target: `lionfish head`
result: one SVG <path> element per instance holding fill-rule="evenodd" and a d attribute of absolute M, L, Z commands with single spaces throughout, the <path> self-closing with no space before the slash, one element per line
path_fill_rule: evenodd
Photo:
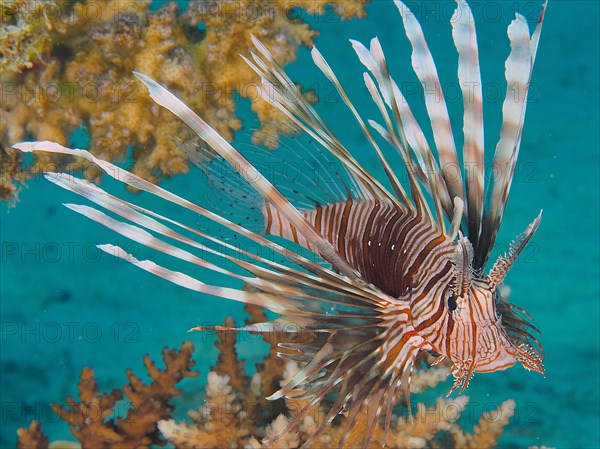
<path fill-rule="evenodd" d="M 473 268 L 473 248 L 469 240 L 461 235 L 455 246 L 453 279 L 446 292 L 445 302 L 448 310 L 448 332 L 445 345 L 446 355 L 454 363 L 453 372 L 455 383 L 451 391 L 459 387 L 464 390 L 475 372 L 491 372 L 508 368 L 520 362 L 524 368 L 544 374 L 543 359 L 543 348 L 532 332 L 540 332 L 531 322 L 532 318 L 526 311 L 510 303 L 501 286 L 505 276 L 539 225 L 541 213 L 524 232 L 511 243 L 509 253 L 498 258 L 487 275 L 476 272 Z"/>

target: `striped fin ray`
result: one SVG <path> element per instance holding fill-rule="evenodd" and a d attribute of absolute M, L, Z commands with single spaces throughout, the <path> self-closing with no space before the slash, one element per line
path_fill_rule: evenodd
<path fill-rule="evenodd" d="M 139 260 L 119 247 L 111 244 L 98 245 L 98 248 L 114 256 L 122 259 L 148 272 L 175 284 L 193 291 L 227 299 L 247 304 L 253 304 L 284 315 L 287 319 L 278 322 L 292 322 L 296 326 L 303 326 L 308 330 L 314 329 L 318 331 L 328 331 L 328 327 L 320 325 L 320 317 L 327 316 L 322 313 L 312 311 L 303 307 L 298 307 L 300 298 L 292 296 L 283 300 L 282 295 L 282 290 L 269 292 L 265 291 L 248 291 L 232 288 L 217 286 L 205 283 L 187 274 L 169 269 L 150 260 Z M 248 330 L 267 332 L 279 332 L 280 328 L 276 326 L 272 323 L 259 323 L 259 326 L 247 327 Z M 362 314 L 347 314 L 338 314 L 338 320 L 346 320 L 350 318 L 360 319 L 366 322 L 374 321 L 376 325 L 376 319 Z M 315 302 L 318 298 L 312 298 Z M 205 328 L 194 328 L 193 330 Z"/>
<path fill-rule="evenodd" d="M 207 253 L 218 256 L 222 260 L 227 260 L 263 280 L 261 286 L 264 292 L 270 285 L 263 282 L 275 282 L 296 290 L 287 290 L 290 296 L 301 291 L 318 298 L 325 302 L 330 301 L 341 306 L 352 306 L 353 310 L 360 307 L 367 315 L 373 300 L 366 302 L 363 296 L 359 296 L 348 288 L 336 290 L 330 283 L 324 283 L 315 277 L 249 252 L 237 246 L 140 207 L 116 198 L 89 182 L 63 174 L 50 173 L 45 176 L 52 182 L 84 197 L 112 212 L 147 229 Z M 85 206 L 70 205 L 66 206 L 79 213 L 143 244 L 178 258 L 201 264 L 214 271 L 230 275 L 258 288 L 257 284 L 250 279 L 223 269 L 219 266 L 205 262 L 194 256 L 148 235 L 145 231 L 121 223 Z M 197 242 L 180 234 L 151 217 L 149 215 L 188 231 L 226 250 L 231 250 L 237 257 Z M 269 268 L 265 270 L 255 263 L 243 260 L 238 256 L 244 256 Z M 342 292 L 348 300 L 340 302 L 334 298 Z"/>
<path fill-rule="evenodd" d="M 174 271 L 159 265 L 149 260 L 138 261 L 133 255 L 126 253 L 119 247 L 110 245 L 108 246 L 98 246 L 105 251 L 108 247 L 115 251 L 113 254 L 143 269 L 168 280 L 176 284 L 198 292 L 268 308 L 277 313 L 292 314 L 296 313 L 304 315 L 307 311 L 299 309 L 298 305 L 290 297 L 283 300 L 276 295 L 265 293 L 249 293 L 236 289 L 212 285 L 200 281 L 186 274 Z M 244 281 L 255 283 L 252 279 L 235 273 L 206 261 L 201 258 L 154 237 L 146 231 L 136 226 L 116 220 L 96 209 L 87 206 L 72 204 L 65 204 L 68 208 L 112 230 L 141 244 L 177 258 L 228 276 Z"/>
<path fill-rule="evenodd" d="M 406 167 L 409 167 L 408 174 L 411 175 L 413 169 L 422 181 L 426 183 L 426 177 L 425 164 L 420 152 L 415 153 L 418 163 L 413 167 L 410 162 L 411 160 L 405 150 L 406 146 L 401 144 L 389 115 L 383 105 L 385 103 L 391 108 L 391 98 L 387 88 L 388 84 L 384 81 L 381 69 L 371 53 L 361 42 L 350 39 L 350 41 L 360 61 L 376 79 L 379 86 L 379 91 L 376 87 L 371 77 L 366 73 L 363 74 L 365 85 L 371 96 L 381 113 L 387 126 L 387 130 L 378 123 L 373 120 L 369 120 L 369 124 L 399 153 Z M 406 138 L 411 148 L 417 148 L 412 133 L 405 129 Z M 400 99 L 398 107 L 399 111 L 403 111 L 402 103 L 405 103 L 402 93 L 398 90 L 395 98 Z M 406 126 L 407 120 L 402 119 L 402 125 Z"/>
<path fill-rule="evenodd" d="M 257 162 L 259 168 L 265 165 L 267 169 L 282 164 L 286 167 L 291 166 L 300 177 L 291 180 L 289 175 L 283 174 L 286 182 L 282 182 L 275 176 L 273 182 L 295 205 L 298 200 L 304 199 L 302 208 L 313 208 L 317 205 L 326 204 L 350 199 L 364 200 L 371 197 L 370 195 L 364 196 L 364 188 L 342 163 L 319 145 L 315 145 L 313 139 L 303 140 L 301 135 L 290 140 L 282 137 L 280 147 L 276 150 L 254 150 L 260 152 L 262 159 Z M 280 175 L 277 169 L 272 169 L 273 175 Z M 293 187 L 288 186 L 293 182 Z"/>
<path fill-rule="evenodd" d="M 150 78 L 140 73 L 133 72 L 146 86 L 152 99 L 158 104 L 164 107 L 182 119 L 203 140 L 226 160 L 258 191 L 271 203 L 286 216 L 286 217 L 308 240 L 312 242 L 317 253 L 336 267 L 341 273 L 354 279 L 360 279 L 360 274 L 353 270 L 344 259 L 340 256 L 329 242 L 317 233 L 313 226 L 303 218 L 300 212 L 244 157 L 202 119 L 170 92 Z"/>
<path fill-rule="evenodd" d="M 435 64 L 425 39 L 420 25 L 416 18 L 400 0 L 393 0 L 402 17 L 406 34 L 412 46 L 412 62 L 413 68 L 423 87 L 425 95 L 425 103 L 430 119 L 436 146 L 442 170 L 441 170 L 451 198 L 458 197 L 465 201 L 461 172 L 446 104 Z M 465 203 L 465 213 L 467 208 Z"/>
<path fill-rule="evenodd" d="M 373 198 L 386 198 L 393 202 L 399 204 L 395 196 L 391 194 L 355 159 L 323 121 L 316 111 L 302 96 L 298 89 L 259 40 L 253 37 L 253 42 L 259 54 L 251 53 L 252 61 L 242 55 L 242 57 L 249 65 L 262 79 L 263 87 L 258 89 L 261 98 L 282 112 L 299 127 L 346 166 L 364 191 L 364 195 Z"/>
<path fill-rule="evenodd" d="M 494 245 L 502 219 L 514 173 L 519 151 L 527 103 L 527 97 L 547 3 L 547 0 L 542 7 L 535 30 L 530 38 L 527 20 L 519 13 L 509 26 L 508 35 L 511 45 L 511 51 L 506 62 L 505 76 L 507 83 L 507 93 L 502 107 L 503 121 L 500 136 L 494 155 L 494 168 L 499 171 L 491 187 L 488 200 L 483 216 L 482 232 L 475 259 L 475 268 L 482 268 L 486 263 L 490 252 Z"/>
<path fill-rule="evenodd" d="M 312 145 L 300 136 L 291 139 L 282 137 L 279 149 L 273 150 L 252 146 L 244 150 L 244 154 L 259 171 L 299 210 L 312 209 L 319 205 L 345 201 L 349 198 L 362 199 L 361 191 L 345 168 L 327 154 L 317 145 Z M 235 217 L 236 221 L 254 231 L 260 233 L 264 232 L 263 211 L 268 210 L 279 214 L 245 178 L 221 156 L 212 152 L 206 145 L 202 146 L 178 141 L 178 146 L 203 173 L 211 188 L 211 194 L 205 196 L 204 200 L 212 211 L 218 212 L 225 217 Z M 307 244 L 307 240 L 301 233 L 299 237 Z M 310 249 L 314 246 L 303 244 Z"/>
<path fill-rule="evenodd" d="M 350 110 L 354 116 L 365 136 L 374 150 L 389 180 L 396 195 L 406 205 L 410 204 L 407 195 L 402 186 L 382 152 L 379 146 L 373 137 L 362 118 L 351 101 L 335 74 L 325 59 L 315 45 L 311 52 L 313 60 L 317 66 L 322 72 L 333 84 L 346 105 Z"/>
<path fill-rule="evenodd" d="M 406 168 L 417 208 L 424 211 L 433 221 L 426 202 L 414 174 L 427 186 L 432 194 L 436 210 L 437 222 L 445 233 L 445 225 L 441 210 L 449 211 L 449 198 L 444 183 L 439 183 L 441 176 L 421 130 L 414 117 L 402 93 L 395 82 L 390 76 L 382 49 L 378 39 L 371 39 L 371 48 L 367 49 L 364 45 L 357 41 L 351 40 L 352 45 L 360 61 L 371 73 L 377 81 L 379 89 L 375 87 L 373 80 L 364 73 L 365 84 L 380 111 L 386 125 L 387 131 L 376 122 L 369 120 L 370 125 L 399 153 Z M 385 107 L 384 102 L 391 110 L 398 128 L 398 133 Z M 416 161 L 413 162 L 408 147 L 412 148 Z"/>
<path fill-rule="evenodd" d="M 525 310 L 513 304 L 500 294 L 496 301 L 496 305 L 498 312 L 502 317 L 502 323 L 511 340 L 520 347 L 529 349 L 532 348 L 529 352 L 533 357 L 540 365 L 545 356 L 543 347 L 538 338 L 532 335 L 531 331 L 540 333 L 539 329 L 530 322 L 534 319 Z M 537 369 L 531 366 L 527 369 Z"/>
<path fill-rule="evenodd" d="M 218 287 L 206 284 L 194 278 L 183 273 L 171 270 L 161 266 L 150 260 L 139 260 L 121 248 L 117 246 L 109 244 L 98 245 L 98 248 L 114 256 L 122 259 L 156 276 L 164 279 L 176 285 L 198 292 L 219 297 L 222 297 L 239 302 L 259 305 L 268 303 L 278 308 L 277 303 L 277 297 L 272 297 L 270 301 L 264 296 L 257 300 L 257 295 L 235 289 L 223 287 Z"/>
<path fill-rule="evenodd" d="M 401 385 L 408 391 L 410 374 L 417 354 L 422 349 L 426 349 L 427 345 L 409 328 L 402 325 L 401 315 L 407 320 L 411 312 L 406 308 L 395 305 L 394 310 L 386 319 L 394 315 L 388 326 L 368 338 L 368 334 L 362 335 L 360 339 L 357 332 L 349 334 L 343 331 L 337 331 L 330 336 L 327 343 L 323 346 L 322 353 L 317 356 L 272 398 L 279 397 L 290 394 L 293 387 L 304 391 L 299 397 L 311 399 L 306 407 L 299 411 L 294 418 L 279 435 L 274 436 L 269 442 L 274 442 L 300 422 L 325 396 L 333 391 L 339 390 L 338 396 L 317 429 L 302 447 L 306 448 L 314 444 L 338 414 L 345 413 L 346 417 L 341 438 L 336 447 L 343 448 L 360 414 L 367 409 L 367 430 L 362 446 L 367 447 L 372 439 L 382 412 L 386 414 L 386 421 L 390 421 L 393 408 L 389 403 L 382 403 L 383 398 L 390 399 L 393 405 L 396 392 Z M 328 370 L 332 373 L 324 379 L 318 373 L 323 370 Z M 337 380 L 344 372 L 346 379 L 342 385 L 338 385 Z M 352 351 L 340 352 L 335 348 L 353 347 Z M 366 328 L 364 332 L 370 332 L 376 328 Z"/>
<path fill-rule="evenodd" d="M 359 302 L 365 298 L 357 298 L 350 294 L 343 294 L 320 291 L 316 288 L 311 292 L 301 289 L 307 279 L 296 279 L 288 274 L 265 269 L 249 262 L 245 262 L 223 253 L 184 239 L 169 229 L 166 234 L 175 239 L 208 253 L 212 253 L 237 265 L 257 277 L 243 276 L 209 262 L 204 258 L 172 245 L 153 236 L 142 228 L 116 220 L 96 209 L 86 206 L 71 204 L 65 204 L 68 208 L 85 216 L 134 241 L 176 258 L 240 280 L 254 287 L 256 291 L 240 296 L 236 289 L 229 289 L 201 282 L 188 284 L 194 285 L 193 290 L 268 308 L 289 318 L 299 316 L 299 320 L 307 329 L 315 328 L 315 324 L 311 324 L 312 320 L 323 315 L 323 307 L 337 306 L 340 310 L 325 323 L 321 319 L 315 320 L 322 329 L 335 324 L 337 320 L 356 320 L 360 322 L 374 319 L 367 306 Z M 175 273 L 150 261 L 145 261 L 163 273 Z M 279 301 L 278 297 L 284 292 L 286 293 Z M 137 223 L 143 221 L 134 217 Z M 189 275 L 181 279 L 189 279 Z M 297 321 L 295 317 L 296 325 L 300 325 Z"/>
<path fill-rule="evenodd" d="M 276 167 L 282 164 L 293 167 L 299 177 L 292 179 L 284 174 L 286 182 L 279 182 L 274 175 L 273 183 L 295 204 L 302 202 L 301 208 L 311 208 L 318 204 L 325 204 L 340 201 L 344 201 L 349 198 L 364 199 L 363 189 L 357 182 L 354 176 L 348 173 L 347 169 L 329 155 L 318 145 L 314 145 L 312 140 L 304 141 L 299 136 L 289 140 L 283 137 L 277 150 L 264 150 L 256 149 L 263 158 L 257 166 Z M 273 175 L 280 174 L 278 170 L 272 168 Z M 293 187 L 288 186 L 293 181 Z"/>
<path fill-rule="evenodd" d="M 347 200 L 349 192 L 353 198 L 364 199 L 362 187 L 357 184 L 355 178 L 347 173 L 344 167 L 340 167 L 337 160 L 326 154 L 318 145 L 314 145 L 312 141 L 304 139 L 290 130 L 291 138 L 285 135 L 279 136 L 280 140 L 279 148 L 274 150 L 253 146 L 244 152 L 253 159 L 252 164 L 269 179 L 292 203 L 304 202 L 303 207 L 312 207 L 316 204 L 323 204 Z M 237 190 L 243 189 L 245 193 L 252 188 L 241 175 L 220 156 L 215 154 L 205 145 L 198 145 L 193 142 L 178 141 L 177 145 L 188 157 L 190 161 L 204 172 L 221 178 L 229 182 L 230 186 L 236 185 Z M 289 182 L 294 180 L 294 189 L 276 177 L 283 178 Z"/>
<path fill-rule="evenodd" d="M 400 141 L 396 138 L 395 141 L 395 148 L 401 151 L 406 166 L 409 167 L 410 156 L 408 142 L 398 104 L 401 99 L 397 98 L 396 95 L 400 91 L 391 77 L 383 51 L 378 38 L 372 38 L 370 45 L 370 52 L 377 67 L 380 77 L 380 89 L 383 94 L 387 93 L 386 103 L 390 106 L 394 117 L 398 126 Z M 419 206 L 419 211 L 424 210 L 433 223 L 433 220 L 427 202 L 416 178 L 410 169 L 409 179 L 411 180 L 411 188 Z M 434 196 L 436 207 L 438 223 L 445 233 L 445 224 L 442 216 L 440 213 L 440 201 L 438 196 Z M 429 169 L 428 165 L 429 160 L 425 157 L 425 166 Z M 392 133 L 393 138 L 397 133 Z M 394 127 L 389 127 L 390 131 Z"/>
<path fill-rule="evenodd" d="M 249 231 L 236 223 L 201 207 L 152 183 L 141 178 L 115 165 L 97 158 L 85 150 L 65 148 L 61 145 L 51 142 L 21 142 L 13 147 L 25 152 L 40 151 L 70 155 L 81 157 L 95 164 L 111 177 L 132 187 L 145 191 L 198 214 L 248 238 L 259 245 L 270 248 L 282 257 L 291 261 L 309 272 L 322 278 L 324 282 L 336 286 L 341 291 L 348 289 L 355 291 L 364 289 L 363 282 L 345 277 L 325 268 L 319 264 L 293 252 L 261 236 Z M 374 293 L 373 297 L 378 297 Z"/>
<path fill-rule="evenodd" d="M 397 133 L 390 116 L 385 106 L 386 103 L 392 110 L 398 120 L 396 112 L 392 105 L 389 74 L 387 72 L 382 51 L 379 51 L 376 56 L 369 51 L 363 44 L 357 41 L 352 40 L 350 41 L 362 64 L 369 70 L 376 80 L 379 87 L 378 90 L 372 79 L 367 73 L 363 74 L 365 84 L 374 102 L 378 108 L 383 118 L 388 130 L 383 134 L 381 125 L 373 128 L 380 133 L 384 138 L 399 154 L 406 168 L 411 188 L 411 193 L 416 206 L 420 210 L 424 210 L 427 215 L 431 216 L 428 210 L 426 201 L 418 184 L 413 168 L 413 164 L 407 149 L 406 139 L 401 128 L 399 137 Z M 416 168 L 417 175 L 424 179 L 425 175 L 422 165 L 417 165 Z M 378 41 L 375 37 L 371 42 L 371 49 L 379 48 Z"/>
<path fill-rule="evenodd" d="M 482 82 L 480 73 L 478 48 L 473 14 L 465 0 L 457 0 L 458 6 L 451 20 L 453 31 L 453 39 L 458 52 L 458 75 L 464 106 L 463 131 L 464 135 L 463 158 L 465 181 L 465 186 L 467 193 L 467 226 L 469 240 L 476 250 L 480 234 L 484 201 L 484 139 Z"/>
<path fill-rule="evenodd" d="M 200 169 L 202 174 L 200 182 L 210 187 L 209 194 L 202 196 L 202 205 L 226 217 L 235 217 L 239 224 L 243 224 L 246 228 L 256 232 L 262 228 L 262 218 L 260 210 L 263 202 L 262 195 L 258 192 L 223 158 L 218 154 L 214 153 L 204 142 L 197 143 L 191 140 L 184 141 L 179 139 L 172 139 L 174 144 L 186 155 L 191 163 Z"/>
<path fill-rule="evenodd" d="M 509 253 L 498 258 L 488 274 L 492 288 L 502 284 L 505 276 L 533 236 L 539 226 L 541 219 L 542 213 L 541 211 L 532 223 L 531 222 L 524 232 L 517 237 L 509 246 Z"/>

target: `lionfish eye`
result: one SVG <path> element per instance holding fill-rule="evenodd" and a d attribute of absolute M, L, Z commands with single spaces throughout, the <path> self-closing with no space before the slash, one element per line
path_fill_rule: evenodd
<path fill-rule="evenodd" d="M 452 311 L 456 310 L 457 306 L 457 304 L 456 299 L 454 295 L 450 295 L 447 300 L 448 308 L 451 312 Z"/>

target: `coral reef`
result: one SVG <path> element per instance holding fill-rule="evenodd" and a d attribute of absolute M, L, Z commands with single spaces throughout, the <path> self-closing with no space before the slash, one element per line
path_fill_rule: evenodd
<path fill-rule="evenodd" d="M 153 445 L 164 445 L 165 441 L 161 437 L 156 425 L 157 421 L 170 418 L 173 409 L 170 403 L 171 398 L 182 394 L 175 386 L 183 379 L 197 376 L 198 372 L 192 370 L 195 362 L 191 358 L 194 348 L 191 342 L 184 342 L 179 350 L 163 349 L 164 370 L 158 369 L 148 355 L 143 359 L 152 383 L 146 384 L 129 370 L 127 372 L 129 383 L 120 390 L 114 390 L 107 394 L 100 394 L 93 371 L 87 367 L 83 369 L 78 387 L 80 402 L 71 397 L 66 398 L 66 406 L 52 403 L 52 409 L 61 419 L 69 424 L 73 436 L 86 448 L 149 448 Z M 18 447 L 21 449 L 74 446 L 68 442 L 56 442 L 49 445 L 38 424 L 34 421 L 28 429 L 19 429 Z M 124 416 L 119 416 L 116 406 L 124 397 L 128 399 L 128 409 Z"/>
<path fill-rule="evenodd" d="M 0 73 L 7 71 L 18 72 L 33 68 L 33 62 L 41 59 L 43 53 L 50 48 L 52 24 L 48 17 L 48 11 L 55 10 L 59 7 L 53 0 L 42 2 L 38 0 L 5 0 L 0 5 L 0 12 L 2 20 L 2 33 L 0 39 Z"/>
<path fill-rule="evenodd" d="M 19 185 L 27 179 L 27 175 L 22 166 L 22 154 L 18 151 L 11 148 L 5 148 L 0 143 L 0 200 L 10 201 L 14 201 L 19 189 Z"/>
<path fill-rule="evenodd" d="M 18 445 L 19 449 L 44 449 L 49 447 L 49 440 L 42 432 L 41 426 L 37 421 L 32 421 L 28 429 L 22 428 L 18 430 Z"/>
<path fill-rule="evenodd" d="M 226 330 L 218 330 L 216 345 L 220 353 L 217 363 L 207 375 L 205 401 L 199 408 L 188 412 L 190 422 L 180 422 L 172 419 L 173 408 L 169 401 L 181 392 L 175 387 L 183 378 L 196 376 L 191 358 L 194 349 L 190 342 L 183 343 L 180 350 L 163 350 L 165 369 L 159 371 L 147 355 L 144 361 L 152 383 L 146 386 L 131 371 L 127 372 L 129 384 L 108 394 L 99 394 L 92 370 L 84 368 L 79 385 L 80 403 L 68 397 L 66 407 L 54 404 L 53 408 L 60 418 L 69 423 L 73 435 L 80 443 L 58 441 L 50 444 L 38 423 L 34 422 L 27 428 L 20 429 L 18 446 L 22 449 L 67 448 L 142 448 L 169 443 L 180 449 L 203 448 L 293 449 L 300 446 L 314 433 L 326 415 L 324 409 L 317 409 L 303 417 L 295 429 L 274 442 L 268 440 L 280 433 L 306 402 L 306 398 L 293 398 L 271 402 L 263 399 L 292 377 L 300 368 L 297 363 L 276 357 L 277 342 L 285 338 L 304 338 L 280 335 L 268 340 L 271 349 L 250 379 L 235 349 L 235 334 Z M 414 416 L 396 416 L 387 434 L 379 428 L 370 448 L 392 448 L 415 449 L 428 448 L 483 449 L 495 447 L 503 430 L 513 415 L 515 404 L 512 400 L 505 401 L 497 410 L 483 413 L 472 433 L 466 433 L 457 421 L 468 403 L 468 397 L 461 396 L 455 399 L 439 398 L 432 407 L 419 402 Z M 448 367 L 443 365 L 417 371 L 414 376 L 414 384 L 421 389 L 432 388 L 448 376 Z M 335 448 L 342 434 L 343 426 L 336 422 L 315 443 L 319 449 Z M 345 447 L 361 447 L 367 421 L 366 411 L 353 428 Z M 125 416 L 115 416 L 115 404 L 124 396 L 129 400 L 130 408 Z M 247 306 L 252 322 L 264 319 L 264 312 L 259 307 Z M 85 419 L 93 410 L 96 420 Z M 231 327 L 234 322 L 228 318 L 224 327 Z"/>
<path fill-rule="evenodd" d="M 146 74 L 166 85 L 205 118 L 207 122 L 229 140 L 242 125 L 236 114 L 236 99 L 248 98 L 262 125 L 254 134 L 254 140 L 270 147 L 276 146 L 286 118 L 258 98 L 256 90 L 258 78 L 239 56 L 252 47 L 250 35 L 256 35 L 271 51 L 281 65 L 294 61 L 299 45 L 311 45 L 316 32 L 298 18 L 294 8 L 303 7 L 313 14 L 324 14 L 326 3 L 342 18 L 362 17 L 365 13 L 363 0 L 350 0 L 273 2 L 264 0 L 216 1 L 192 0 L 185 11 L 179 11 L 176 2 L 166 4 L 156 11 L 150 11 L 150 0 L 90 0 L 73 2 L 69 0 L 7 0 L 2 2 L 2 33 L 0 39 L 0 78 L 2 101 L 0 105 L 0 146 L 7 148 L 13 143 L 26 139 L 49 140 L 67 145 L 74 131 L 79 129 L 89 136 L 91 152 L 105 160 L 120 161 L 130 157 L 135 173 L 156 183 L 162 177 L 187 172 L 187 160 L 172 140 L 190 138 L 187 128 L 167 112 L 153 104 L 132 74 L 133 69 Z M 86 168 L 69 161 L 39 157 L 26 172 L 36 173 L 49 164 L 58 165 L 61 170 Z M 17 192 L 12 180 L 23 181 L 10 177 L 2 178 L 2 197 L 6 199 Z M 88 178 L 98 176 L 97 172 L 83 170 Z"/>

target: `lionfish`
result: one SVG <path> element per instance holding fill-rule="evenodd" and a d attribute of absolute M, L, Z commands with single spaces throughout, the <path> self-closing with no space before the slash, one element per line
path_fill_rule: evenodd
<path fill-rule="evenodd" d="M 194 227 L 118 198 L 87 181 L 62 173 L 45 173 L 50 181 L 92 201 L 113 215 L 87 205 L 65 204 L 71 209 L 136 242 L 186 262 L 243 281 L 244 288 L 217 286 L 149 260 L 139 260 L 115 244 L 98 247 L 174 284 L 199 292 L 265 308 L 280 316 L 272 321 L 230 329 L 266 332 L 299 328 L 313 333 L 311 341 L 286 343 L 284 356 L 303 363 L 301 370 L 269 399 L 300 396 L 311 399 L 282 432 L 282 436 L 335 391 L 327 416 L 304 446 L 312 445 L 337 415 L 344 414 L 346 430 L 338 445 L 344 445 L 360 415 L 366 411 L 367 426 L 363 447 L 368 447 L 382 417 L 387 432 L 398 395 L 410 396 L 411 375 L 417 356 L 424 350 L 451 361 L 455 389 L 465 390 L 473 374 L 503 370 L 519 362 L 527 369 L 543 373 L 543 349 L 532 332 L 538 332 L 527 312 L 509 302 L 499 291 L 506 274 L 537 230 L 542 213 L 511 243 L 509 251 L 484 272 L 501 223 L 520 146 L 529 86 L 546 6 L 542 6 L 534 33 L 530 35 L 526 19 L 518 13 L 507 29 L 511 48 L 504 67 L 508 90 L 502 107 L 503 123 L 492 163 L 504 173 L 492 179 L 484 192 L 484 143 L 482 83 L 473 14 L 464 0 L 460 0 L 451 21 L 452 35 L 458 54 L 458 78 L 464 102 L 462 165 L 460 164 L 446 103 L 433 59 L 418 20 L 400 0 L 394 0 L 412 48 L 412 66 L 423 88 L 425 105 L 431 124 L 435 153 L 389 70 L 378 38 L 371 39 L 369 47 L 351 40 L 352 47 L 365 68 L 364 83 L 384 122 L 363 119 L 321 53 L 313 46 L 311 57 L 352 113 L 387 177 L 391 191 L 366 170 L 333 133 L 259 39 L 253 38 L 255 48 L 245 60 L 263 81 L 258 93 L 311 139 L 309 144 L 286 155 L 298 168 L 300 176 L 295 186 L 274 183 L 176 96 L 144 74 L 135 73 L 156 103 L 174 113 L 196 133 L 202 144 L 180 141 L 180 147 L 220 188 L 235 197 L 229 206 L 214 211 L 170 192 L 85 151 L 47 142 L 23 142 L 14 146 L 24 152 L 39 151 L 77 156 L 93 163 L 114 179 L 191 211 L 211 225 Z M 377 134 L 393 148 L 404 166 L 409 189 L 402 184 L 378 143 Z M 317 182 L 310 174 L 316 167 L 331 176 L 328 182 Z M 271 250 L 278 260 L 249 250 L 247 243 Z M 209 228 L 216 225 L 231 232 L 233 237 L 219 236 Z M 237 215 L 257 213 L 253 226 Z M 209 149 L 216 156 L 210 161 L 205 157 Z M 342 169 L 330 170 L 332 160 Z M 230 172 L 218 177 L 225 166 Z"/>

